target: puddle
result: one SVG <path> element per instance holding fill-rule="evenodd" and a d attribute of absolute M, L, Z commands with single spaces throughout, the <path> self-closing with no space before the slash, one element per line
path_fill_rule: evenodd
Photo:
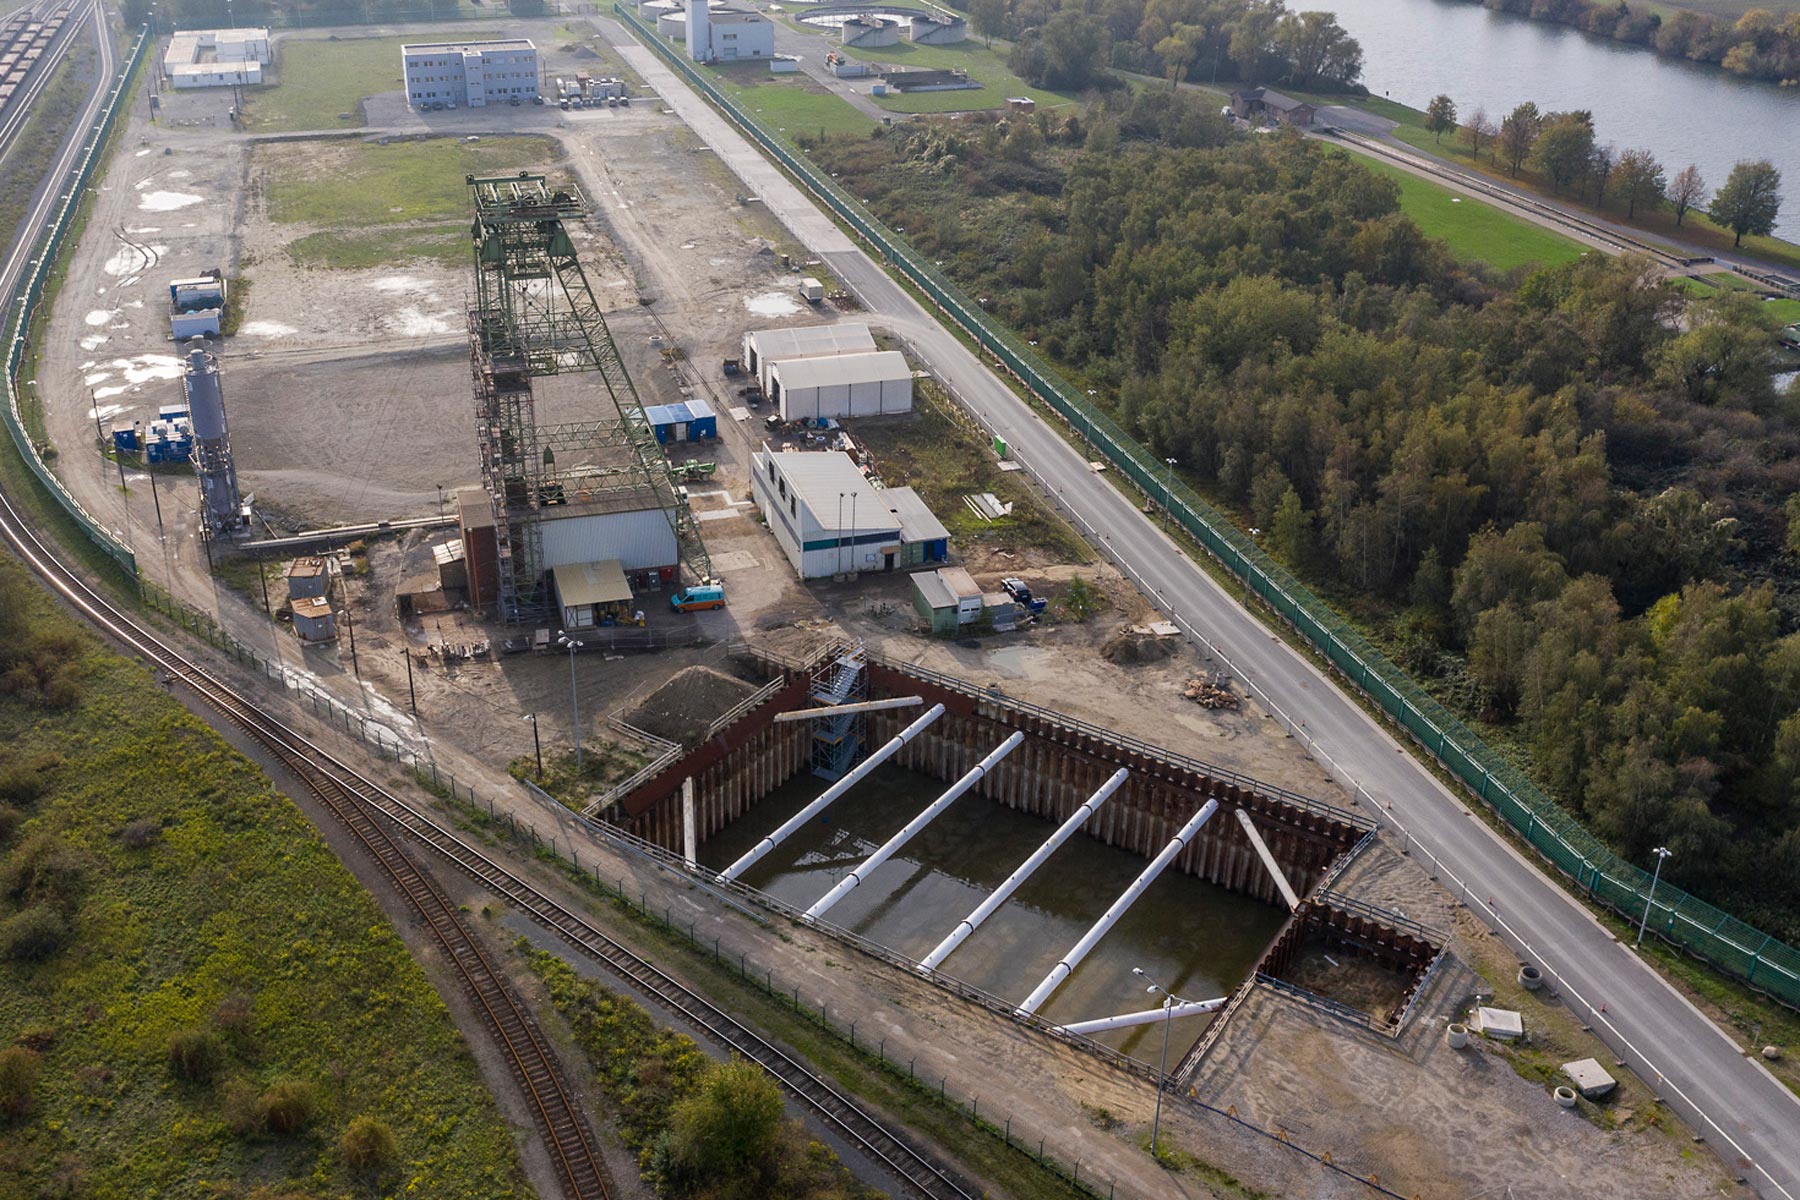
<path fill-rule="evenodd" d="M 150 148 L 146 147 L 139 150 L 135 153 L 134 157 L 143 157 L 148 155 L 152 152 Z"/>
<path fill-rule="evenodd" d="M 99 399 L 122 394 L 129 390 L 126 386 L 103 387 L 96 390 L 92 393 L 96 399 Z"/>
<path fill-rule="evenodd" d="M 123 405 L 99 405 L 90 411 L 90 419 L 104 421 L 129 411 L 129 406 Z"/>
<path fill-rule="evenodd" d="M 166 172 L 167 178 L 187 178 L 191 176 L 191 171 L 184 169 L 176 169 Z"/>
<path fill-rule="evenodd" d="M 78 344 L 82 350 L 93 351 L 111 340 L 106 335 L 94 334 L 80 338 Z"/>
<path fill-rule="evenodd" d="M 239 328 L 239 334 L 256 337 L 281 337 L 291 335 L 297 332 L 296 328 L 279 322 L 264 320 L 257 320 L 244 323 Z"/>
<path fill-rule="evenodd" d="M 755 315 L 771 317 L 795 314 L 803 311 L 800 303 L 786 292 L 768 292 L 746 298 L 743 302 L 746 308 Z"/>
<path fill-rule="evenodd" d="M 95 310 L 87 313 L 84 318 L 85 324 L 91 327 L 98 327 L 108 324 L 112 319 L 115 313 L 111 310 Z"/>
<path fill-rule="evenodd" d="M 181 377 L 180 360 L 174 356 L 158 354 L 146 354 L 135 357 L 113 360 L 109 365 L 122 371 L 127 383 L 138 384 L 154 380 L 171 380 Z"/>
<path fill-rule="evenodd" d="M 93 387 L 102 383 L 111 378 L 111 372 L 100 372 L 84 377 L 83 385 L 87 387 Z"/>
<path fill-rule="evenodd" d="M 144 235 L 153 234 L 161 232 L 161 227 L 141 227 L 137 228 L 127 227 L 124 230 L 125 233 L 136 235 Z"/>
<path fill-rule="evenodd" d="M 695 248 L 697 244 L 693 241 L 689 241 L 681 244 L 679 249 L 686 250 L 691 250 Z"/>
<path fill-rule="evenodd" d="M 450 327 L 445 314 L 427 314 L 416 308 L 408 307 L 396 310 L 388 324 L 403 337 L 420 337 L 447 333 Z"/>
<path fill-rule="evenodd" d="M 158 212 L 173 211 L 203 202 L 203 197 L 195 194 L 170 191 L 156 191 L 146 193 L 140 198 L 139 207 L 141 211 Z"/>

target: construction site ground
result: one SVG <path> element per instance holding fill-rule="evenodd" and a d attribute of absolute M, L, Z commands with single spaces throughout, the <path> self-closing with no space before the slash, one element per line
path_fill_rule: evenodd
<path fill-rule="evenodd" d="M 609 849 L 567 811 L 547 808 L 504 774 L 507 762 L 531 752 L 534 713 L 549 751 L 570 744 L 570 664 L 559 657 L 411 656 L 405 651 L 496 642 L 508 632 L 452 611 L 401 627 L 391 598 L 431 540 L 417 532 L 376 541 L 350 588 L 358 642 L 303 650 L 254 596 L 215 583 L 194 534 L 192 480 L 166 477 L 155 500 L 139 471 L 122 497 L 112 465 L 95 456 L 91 385 L 104 422 L 180 397 L 165 313 L 167 280 L 216 266 L 251 281 L 243 326 L 221 349 L 225 391 L 245 485 L 295 524 L 435 514 L 440 495 L 477 479 L 462 314 L 470 287 L 466 272 L 421 260 L 350 272 L 298 268 L 279 246 L 318 227 L 277 231 L 261 207 L 250 142 L 224 120 L 228 94 L 175 96 L 156 126 L 141 95 L 64 286 L 40 369 L 59 472 L 86 506 L 137 544 L 145 576 L 216 617 L 256 651 L 343 703 L 493 807 L 690 923 L 834 1014 L 866 1013 L 875 1034 L 955 1095 L 980 1097 L 984 1118 L 1013 1118 L 1060 1159 L 1118 1182 L 1118 1196 L 1214 1195 L 1200 1174 L 1169 1175 L 1141 1150 L 1154 1096 L 1141 1080 L 854 952 L 816 930 L 762 927 L 681 881 Z M 778 256 L 797 250 L 726 169 L 659 105 L 576 114 L 527 107 L 465 115 L 449 133 L 535 132 L 561 141 L 559 165 L 580 180 L 600 214 L 581 234 L 582 256 L 646 404 L 711 393 L 723 437 L 693 452 L 720 462 L 716 479 L 693 489 L 713 562 L 731 588 L 727 610 L 678 619 L 650 605 L 653 626 L 697 643 L 651 656 L 587 655 L 574 666 L 586 737 L 600 739 L 604 715 L 627 712 L 681 669 L 701 664 L 732 672 L 732 644 L 757 636 L 811 637 L 828 622 L 894 655 L 1343 806 L 1352 803 L 1273 721 L 1248 701 L 1237 711 L 1206 710 L 1181 698 L 1183 686 L 1212 668 L 1192 650 L 1101 655 L 1155 615 L 1109 566 L 1051 563 L 1022 548 L 983 543 L 972 565 L 985 585 L 1016 573 L 1053 595 L 1078 574 L 1104 601 L 1087 620 L 1051 620 L 1015 635 L 943 640 L 917 634 L 906 579 L 894 576 L 802 587 L 746 502 L 747 464 L 759 424 L 733 418 L 714 364 L 735 354 L 743 328 L 809 319 Z M 1303 1145 L 1349 1158 L 1409 1194 L 1470 1194 L 1495 1184 L 1495 1169 L 1544 1195 L 1712 1194 L 1711 1159 L 1634 1119 L 1607 1130 L 1557 1109 L 1542 1083 L 1500 1068 L 1492 1054 L 1445 1060 L 1426 1051 L 1466 998 L 1441 980 L 1404 1040 L 1386 1045 L 1285 1000 L 1259 994 L 1210 1060 L 1248 1064 L 1224 1081 L 1202 1077 L 1202 1094 L 1271 1125 L 1279 1114 Z M 1185 1104 L 1163 1115 L 1172 1144 L 1271 1194 L 1364 1195 L 1364 1187 Z M 1434 884 L 1365 868 L 1339 884 L 1349 893 L 1475 931 Z M 1458 959 L 1492 980 L 1512 978 L 1488 941 L 1459 933 Z M 1559 1044 L 1605 1057 L 1601 1046 L 1540 1001 Z M 592 382 L 559 379 L 545 389 L 548 404 L 593 405 Z M 1493 1152 L 1479 1162 L 1459 1140 L 1413 1129 L 1488 1136 Z M 1361 1134 L 1383 1104 L 1398 1112 L 1384 1141 Z M 671 337 L 686 360 L 664 359 Z"/>

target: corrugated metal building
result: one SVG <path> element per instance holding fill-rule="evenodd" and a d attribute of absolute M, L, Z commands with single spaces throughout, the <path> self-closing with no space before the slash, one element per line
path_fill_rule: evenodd
<path fill-rule="evenodd" d="M 337 637 L 335 614 L 327 600 L 322 598 L 304 598 L 294 602 L 292 606 L 293 625 L 297 636 L 303 643 L 314 644 L 332 641 Z"/>
<path fill-rule="evenodd" d="M 640 590 L 674 584 L 678 575 L 679 553 L 670 496 L 647 484 L 608 492 L 545 511 L 540 531 L 542 562 L 547 569 L 616 559 L 634 587 Z"/>
<path fill-rule="evenodd" d="M 335 559 L 324 556 L 310 556 L 295 559 L 289 566 L 287 573 L 288 594 L 290 601 L 326 596 L 330 591 L 335 573 Z"/>
<path fill-rule="evenodd" d="M 902 353 L 891 351 L 873 353 L 774 361 L 771 371 L 770 398 L 777 403 L 783 421 L 876 416 L 910 412 L 912 407 L 912 373 Z"/>
<path fill-rule="evenodd" d="M 630 617 L 632 610 L 632 591 L 619 561 L 611 558 L 601 562 L 565 565 L 553 571 L 553 581 L 565 629 L 583 629 L 620 623 Z"/>
<path fill-rule="evenodd" d="M 832 324 L 748 331 L 743 335 L 742 358 L 746 370 L 755 377 L 766 395 L 771 391 L 772 383 L 770 372 L 773 363 L 781 360 L 872 353 L 878 349 L 868 325 L 858 322 L 841 322 Z"/>
<path fill-rule="evenodd" d="M 681 403 L 645 407 L 645 414 L 659 443 L 697 441 L 718 438 L 717 421 L 714 411 L 704 399 L 695 398 Z"/>
<path fill-rule="evenodd" d="M 498 600 L 499 581 L 498 548 L 492 504 L 486 493 L 478 489 L 468 489 L 457 493 L 456 500 L 459 528 L 467 566 L 467 582 L 469 603 L 476 611 L 484 611 Z"/>
<path fill-rule="evenodd" d="M 753 494 L 765 519 L 796 571 L 804 580 L 846 573 L 890 570 L 946 561 L 949 534 L 911 488 L 875 488 L 848 454 L 840 452 L 784 452 L 765 449 L 754 455 Z"/>

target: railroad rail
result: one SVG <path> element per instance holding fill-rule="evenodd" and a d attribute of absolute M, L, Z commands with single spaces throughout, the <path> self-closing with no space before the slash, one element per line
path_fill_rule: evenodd
<path fill-rule="evenodd" d="M 578 1200 L 607 1195 L 587 1128 L 531 1017 L 484 956 L 456 908 L 410 856 L 403 842 L 418 843 L 440 854 L 491 891 L 713 1040 L 757 1064 L 861 1153 L 890 1173 L 908 1195 L 930 1200 L 973 1200 L 980 1195 L 834 1087 L 832 1083 L 701 995 L 611 938 L 585 916 L 555 900 L 419 806 L 392 794 L 267 712 L 141 624 L 80 578 L 29 528 L 9 498 L 0 493 L 0 535 L 49 587 L 107 635 L 155 665 L 267 749 L 345 824 L 431 928 L 538 1108 L 537 1118 L 570 1193 Z"/>

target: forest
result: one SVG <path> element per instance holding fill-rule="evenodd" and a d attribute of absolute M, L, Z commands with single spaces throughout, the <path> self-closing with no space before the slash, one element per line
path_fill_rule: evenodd
<path fill-rule="evenodd" d="M 1471 719 L 1602 837 L 1639 862 L 1658 844 L 1673 849 L 1668 876 L 1789 940 L 1800 936 L 1800 443 L 1795 399 L 1774 387 L 1775 345 L 1754 297 L 1732 291 L 1697 299 L 1661 281 L 1649 262 L 1595 255 L 1564 267 L 1501 276 L 1454 260 L 1398 211 L 1397 188 L 1341 152 L 1296 136 L 1235 134 L 1207 103 L 1164 92 L 1104 95 L 1082 115 L 919 123 L 810 148 L 885 217 L 1103 403 L 1373 635 L 1422 682 Z"/>
<path fill-rule="evenodd" d="M 1753 7 L 1735 21 L 1685 9 L 1666 13 L 1649 4 L 1629 4 L 1622 0 L 1467 0 L 1492 10 L 1564 25 L 1597 36 L 1646 47 L 1660 55 L 1714 65 L 1739 76 L 1791 86 L 1800 78 L 1800 12 L 1779 13 Z"/>

